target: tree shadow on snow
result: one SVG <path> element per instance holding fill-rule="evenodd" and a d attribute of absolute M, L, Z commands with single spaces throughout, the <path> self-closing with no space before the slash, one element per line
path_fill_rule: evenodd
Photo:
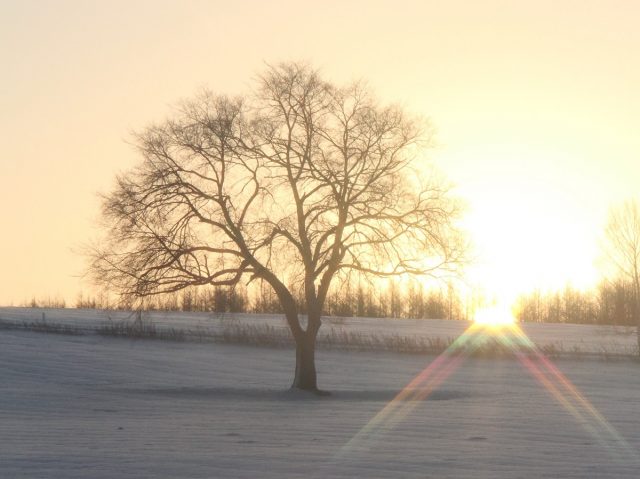
<path fill-rule="evenodd" d="M 311 392 L 292 389 L 287 390 L 275 389 L 222 387 L 193 387 L 132 388 L 120 391 L 129 393 L 187 399 L 195 399 L 249 401 L 257 400 L 262 401 L 307 401 L 311 400 L 324 401 L 357 401 L 388 402 L 392 400 L 398 395 L 399 391 L 387 389 L 366 390 L 346 389 L 332 390 L 326 394 L 321 395 Z M 459 399 L 471 397 L 469 392 L 450 390 L 437 390 L 431 392 L 426 400 L 437 401 Z"/>

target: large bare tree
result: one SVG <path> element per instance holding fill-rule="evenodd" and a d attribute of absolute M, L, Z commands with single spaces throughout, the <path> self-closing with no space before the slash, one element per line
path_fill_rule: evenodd
<path fill-rule="evenodd" d="M 421 156 L 432 135 L 426 121 L 408 116 L 399 106 L 381 106 L 361 82 L 342 87 L 326 82 L 318 72 L 306 65 L 287 63 L 266 68 L 250 97 L 232 98 L 205 92 L 181 105 L 171 119 L 143 130 L 135 139 L 143 160 L 136 169 L 118 177 L 115 189 L 103 199 L 103 217 L 107 228 L 106 240 L 94 252 L 91 269 L 95 278 L 127 296 L 140 297 L 176 291 L 193 285 L 234 285 L 244 278 L 263 280 L 273 288 L 281 304 L 296 345 L 296 365 L 293 388 L 316 391 L 315 346 L 324 304 L 333 280 L 350 273 L 389 277 L 405 275 L 431 275 L 454 268 L 461 260 L 462 247 L 454 225 L 458 210 L 441 180 L 427 170 Z M 300 310 L 307 311 L 307 321 L 301 320 Z"/>
<path fill-rule="evenodd" d="M 637 341 L 640 355 L 640 221 L 640 209 L 637 202 L 632 199 L 610 210 L 608 222 L 605 231 L 605 251 L 621 279 L 631 285 L 632 297 L 632 315 L 637 327 Z"/>

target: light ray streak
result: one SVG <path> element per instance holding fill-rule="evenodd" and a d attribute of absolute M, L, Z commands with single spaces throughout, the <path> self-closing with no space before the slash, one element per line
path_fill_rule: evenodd
<path fill-rule="evenodd" d="M 390 431 L 446 380 L 462 363 L 491 337 L 496 338 L 500 344 L 508 348 L 525 368 L 574 419 L 608 451 L 617 456 L 623 455 L 640 461 L 639 455 L 595 407 L 578 389 L 537 347 L 518 324 L 513 324 L 496 326 L 474 323 L 461 334 L 452 344 L 417 375 L 361 429 L 341 448 L 335 458 L 341 458 L 356 449 L 370 444 L 377 438 Z"/>
<path fill-rule="evenodd" d="M 342 457 L 357 447 L 392 429 L 412 411 L 419 403 L 424 400 L 458 368 L 466 358 L 481 346 L 485 341 L 484 327 L 474 323 L 461 334 L 448 348 L 437 357 L 404 388 L 355 435 L 340 450 L 336 457 Z"/>
<path fill-rule="evenodd" d="M 563 373 L 543 354 L 518 325 L 510 326 L 509 332 L 517 338 L 519 343 L 523 348 L 516 349 L 507 342 L 514 352 L 516 357 L 523 365 L 547 390 L 600 444 L 611 452 L 618 454 L 622 452 L 626 455 L 632 455 L 636 460 L 640 459 L 638 454 L 609 422 Z"/>

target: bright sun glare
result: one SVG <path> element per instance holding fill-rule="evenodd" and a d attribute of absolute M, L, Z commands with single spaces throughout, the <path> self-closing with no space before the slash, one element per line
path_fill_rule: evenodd
<path fill-rule="evenodd" d="M 510 308 L 499 305 L 494 306 L 482 309 L 476 312 L 474 319 L 475 323 L 493 327 L 498 327 L 510 325 L 515 322 L 515 318 Z"/>

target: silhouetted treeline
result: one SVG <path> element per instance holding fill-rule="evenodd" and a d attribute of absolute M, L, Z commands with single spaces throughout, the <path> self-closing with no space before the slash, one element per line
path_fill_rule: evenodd
<path fill-rule="evenodd" d="M 65 300 L 63 298 L 55 297 L 38 298 L 32 297 L 30 300 L 22 302 L 20 305 L 21 307 L 42 308 L 66 308 L 67 305 Z"/>
<path fill-rule="evenodd" d="M 437 288 L 427 289 L 421 284 L 413 282 L 401 284 L 391 280 L 385 288 L 375 288 L 368 285 L 346 283 L 332 291 L 325 304 L 325 315 L 334 316 L 380 317 L 395 318 L 438 319 L 467 319 L 467 314 L 459 294 L 452 287 L 441 289 Z"/>
<path fill-rule="evenodd" d="M 612 282 L 603 282 L 596 289 L 589 291 L 581 291 L 568 286 L 562 291 L 543 293 L 538 290 L 520 297 L 517 306 L 517 317 L 519 321 L 534 322 L 592 324 L 622 325 L 635 326 L 633 311 L 633 292 L 631 283 L 622 281 Z"/>
<path fill-rule="evenodd" d="M 473 306 L 462 300 L 460 294 L 452 287 L 426 289 L 421 283 L 391 281 L 381 287 L 374 287 L 366 283 L 345 283 L 333 289 L 326 301 L 324 314 L 328 316 L 343 316 L 431 319 L 468 319 L 473 317 Z M 538 290 L 520 297 L 516 308 L 518 321 L 532 322 L 622 325 L 634 326 L 632 284 L 622 281 L 601 283 L 595 290 L 583 291 L 568 286 L 561 291 L 545 292 Z M 140 303 L 117 300 L 104 292 L 95 296 L 79 295 L 74 304 L 75 308 L 131 310 L 135 309 L 227 313 L 282 313 L 278 298 L 267 284 L 258 284 L 248 290 L 245 286 L 186 289 L 176 293 L 147 298 Z M 32 299 L 21 304 L 27 307 L 63 308 L 67 306 L 64 300 L 59 298 Z"/>
<path fill-rule="evenodd" d="M 332 290 L 325 303 L 324 316 L 344 316 L 432 319 L 466 319 L 468 314 L 457 291 L 453 287 L 427 289 L 419 283 L 400 283 L 392 281 L 381 288 L 362 283 L 354 284 L 347 282 Z M 79 295 L 75 303 L 75 308 L 102 309 L 131 309 L 231 313 L 283 313 L 279 301 L 272 289 L 266 284 L 253 285 L 249 291 L 243 284 L 235 287 L 208 287 L 186 289 L 176 293 L 147 298 L 136 304 L 125 301 L 115 301 L 106 294 L 102 294 L 96 297 Z M 301 313 L 306 313 L 303 307 L 304 301 L 298 300 Z"/>
<path fill-rule="evenodd" d="M 84 296 L 80 294 L 76 300 L 75 307 L 85 309 L 106 309 L 129 310 L 141 309 L 146 310 L 204 312 L 248 312 L 248 300 L 245 288 L 239 287 L 234 288 L 213 287 L 209 288 L 193 288 L 185 289 L 179 292 L 149 297 L 135 302 L 124 299 L 114 300 L 109 294 L 101 294 L 97 296 Z"/>

